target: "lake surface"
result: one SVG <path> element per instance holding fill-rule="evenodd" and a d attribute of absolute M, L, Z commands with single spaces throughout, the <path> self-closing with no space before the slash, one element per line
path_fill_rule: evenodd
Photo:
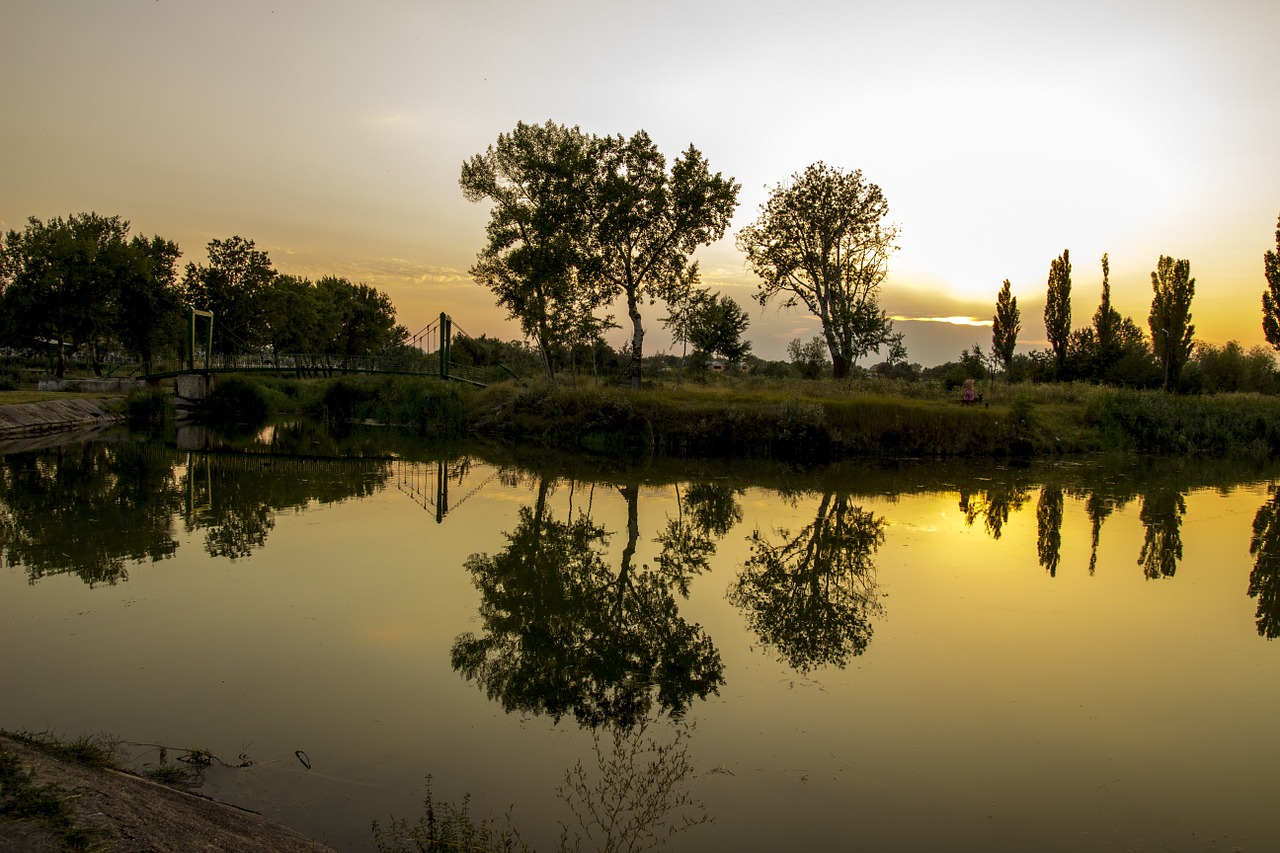
<path fill-rule="evenodd" d="M 850 463 L 810 470 L 764 463 L 600 462 L 492 448 L 432 449 L 371 431 L 339 439 L 293 424 L 229 446 L 201 435 L 163 443 L 121 436 L 54 447 L 9 445 L 0 466 L 0 728 L 74 735 L 104 732 L 123 738 L 138 770 L 188 749 L 208 750 L 220 760 L 205 771 L 202 792 L 256 810 L 343 850 L 373 850 L 370 821 L 418 817 L 428 774 L 437 800 L 471 796 L 471 814 L 511 820 L 537 849 L 553 849 L 563 826 L 584 836 L 565 775 L 580 761 L 592 785 L 620 730 L 622 758 L 609 766 L 605 785 L 665 776 L 703 806 L 672 808 L 667 819 L 714 818 L 674 837 L 674 848 L 704 850 L 1247 850 L 1280 849 L 1277 715 L 1280 699 L 1280 467 L 1160 460 L 1074 459 L 1022 466 L 959 462 Z M 644 745 L 675 743 L 655 767 Z"/>

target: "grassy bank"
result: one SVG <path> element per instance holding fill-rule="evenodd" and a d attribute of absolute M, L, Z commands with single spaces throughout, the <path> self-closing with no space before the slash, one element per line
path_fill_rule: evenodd
<path fill-rule="evenodd" d="M 468 435 L 532 446 L 620 455 L 653 454 L 681 457 L 745 457 L 816 460 L 851 457 L 1036 456 L 1102 451 L 1198 456 L 1270 456 L 1280 453 L 1280 398 L 1253 394 L 1185 396 L 1075 384 L 1000 384 L 983 388 L 984 399 L 976 405 L 962 406 L 956 393 L 929 382 L 742 381 L 733 383 L 651 387 L 637 392 L 618 387 L 502 384 L 480 389 L 424 377 L 360 376 L 304 381 L 245 376 L 225 378 L 200 413 L 217 425 L 253 426 L 268 417 L 294 414 L 337 425 L 369 422 L 396 426 L 425 437 L 454 438 Z M 156 417 L 168 414 L 158 398 L 134 398 L 132 411 Z"/>

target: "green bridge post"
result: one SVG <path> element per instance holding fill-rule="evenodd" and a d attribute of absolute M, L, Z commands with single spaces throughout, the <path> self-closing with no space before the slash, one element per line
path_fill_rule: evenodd
<path fill-rule="evenodd" d="M 450 346 L 451 336 L 451 318 L 442 311 L 439 322 L 439 374 L 441 379 L 449 379 Z"/>

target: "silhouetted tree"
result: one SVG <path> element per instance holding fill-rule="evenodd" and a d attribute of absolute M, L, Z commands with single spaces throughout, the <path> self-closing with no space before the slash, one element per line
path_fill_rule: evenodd
<path fill-rule="evenodd" d="M 1044 319 L 1047 338 L 1054 355 L 1055 369 L 1060 379 L 1064 378 L 1069 339 L 1071 332 L 1071 267 L 1069 259 L 1069 251 L 1064 249 L 1063 253 L 1052 261 L 1048 278 L 1046 305 L 1044 311 Z"/>
<path fill-rule="evenodd" d="M 553 377 L 552 345 L 574 345 L 584 333 L 589 339 L 602 321 L 594 321 L 594 312 L 609 301 L 599 276 L 599 258 L 593 255 L 591 231 L 595 224 L 591 201 L 599 182 L 599 143 L 581 132 L 549 121 L 541 126 L 519 123 L 511 133 L 499 135 L 497 143 L 464 163 L 459 182 L 468 201 L 492 201 L 487 242 L 470 271 L 474 279 L 494 292 L 498 302 L 538 346 L 546 378 Z"/>
<path fill-rule="evenodd" d="M 267 253 L 256 249 L 254 242 L 237 236 L 225 240 L 213 239 L 208 245 L 209 266 L 187 263 L 183 283 L 187 304 L 214 313 L 213 349 L 218 353 L 226 355 L 244 352 L 265 344 L 267 328 L 263 320 L 261 298 L 276 275 Z"/>
<path fill-rule="evenodd" d="M 1263 327 L 1265 338 L 1273 347 L 1280 351 L 1280 217 L 1277 218 L 1276 249 L 1264 252 L 1264 274 L 1269 286 L 1262 296 L 1263 312 Z"/>
<path fill-rule="evenodd" d="M 979 517 L 983 517 L 985 528 L 994 541 L 1000 539 L 1004 526 L 1008 521 L 1011 513 L 1020 509 L 1030 497 L 1029 491 L 1023 486 L 1012 483 L 998 483 L 974 493 L 964 489 L 960 491 L 959 507 L 965 515 L 966 526 L 972 526 Z"/>
<path fill-rule="evenodd" d="M 633 388 L 640 388 L 644 330 L 640 306 L 645 299 L 668 299 L 679 286 L 694 250 L 722 238 L 736 207 L 739 183 L 718 173 L 711 174 L 707 160 L 692 145 L 667 168 L 666 160 L 645 131 L 638 131 L 628 139 L 620 135 L 596 140 L 597 160 L 602 171 L 594 192 L 591 214 L 595 222 L 593 246 L 607 295 L 624 299 L 631 328 L 624 378 Z"/>
<path fill-rule="evenodd" d="M 819 162 L 792 176 L 790 184 L 779 184 L 772 192 L 755 222 L 738 233 L 737 245 L 747 256 L 748 264 L 762 280 L 755 298 L 762 306 L 782 295 L 784 308 L 801 304 L 820 321 L 836 379 L 845 378 L 858 359 L 890 343 L 894 325 L 879 305 L 879 291 L 888 271 L 888 260 L 899 230 L 881 222 L 888 215 L 888 204 L 879 186 L 865 181 L 860 170 L 849 173 Z"/>
<path fill-rule="evenodd" d="M 0 244 L 0 335 L 12 345 L 51 349 L 56 362 L 56 375 L 65 376 L 68 350 L 101 344 L 103 338 L 113 332 L 119 320 L 121 282 L 131 282 L 144 271 L 144 261 L 150 258 L 150 244 L 146 248 L 128 243 L 129 223 L 118 216 L 106 217 L 93 213 L 83 213 L 44 222 L 32 216 L 23 232 L 9 230 Z M 159 254 L 151 260 L 160 265 L 164 260 Z"/>
<path fill-rule="evenodd" d="M 993 316 L 992 349 L 1004 370 L 1008 372 L 1012 362 L 1020 329 L 1020 314 L 1017 304 L 1017 299 L 1011 295 L 1011 281 L 1005 279 L 997 298 L 995 315 Z"/>
<path fill-rule="evenodd" d="M 1182 366 L 1186 363 L 1192 351 L 1194 327 L 1191 323 L 1190 308 L 1195 289 L 1195 279 L 1190 277 L 1190 264 L 1188 260 L 1178 260 L 1161 255 L 1157 268 L 1151 275 L 1154 294 L 1149 319 L 1153 348 L 1163 368 L 1163 386 L 1165 391 L 1171 390 L 1177 382 Z"/>

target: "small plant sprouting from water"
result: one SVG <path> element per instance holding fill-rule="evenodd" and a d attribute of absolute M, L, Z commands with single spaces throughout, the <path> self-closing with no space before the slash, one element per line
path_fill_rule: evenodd
<path fill-rule="evenodd" d="M 405 818 L 392 818 L 385 830 L 375 819 L 371 825 L 376 849 L 381 853 L 452 853 L 466 851 L 500 851 L 504 853 L 530 850 L 511 826 L 507 817 L 507 828 L 499 829 L 494 818 L 477 820 L 470 814 L 470 794 L 465 794 L 460 804 L 435 799 L 432 789 L 432 777 L 428 774 L 422 810 L 417 822 L 411 826 Z"/>
<path fill-rule="evenodd" d="M 651 733 L 652 720 L 645 719 L 632 728 L 614 727 L 592 732 L 593 768 L 579 761 L 565 772 L 563 783 L 555 793 L 569 808 L 573 824 L 562 821 L 558 850 L 562 853 L 635 853 L 662 848 L 675 836 L 713 820 L 702 803 L 687 790 L 695 774 L 687 752 L 692 725 L 675 722 L 671 739 L 665 742 Z M 459 804 L 435 800 L 428 775 L 422 811 L 415 824 L 393 817 L 385 829 L 375 820 L 371 828 L 379 853 L 452 853 L 456 851 L 500 851 L 504 853 L 530 852 L 508 813 L 501 828 L 493 818 L 477 819 L 471 815 L 469 793 Z"/>
<path fill-rule="evenodd" d="M 562 823 L 561 851 L 595 850 L 610 853 L 633 853 L 660 848 L 679 833 L 713 821 L 702 802 L 693 797 L 687 788 L 695 773 L 688 757 L 688 739 L 692 726 L 681 722 L 673 727 L 674 735 L 669 742 L 660 741 L 649 732 L 650 721 L 646 719 L 630 731 L 619 727 L 610 730 L 611 743 L 605 744 L 599 730 L 593 732 L 593 750 L 597 766 L 590 773 L 580 760 L 565 774 L 564 783 L 556 793 L 569 807 L 577 826 L 573 829 Z"/>

